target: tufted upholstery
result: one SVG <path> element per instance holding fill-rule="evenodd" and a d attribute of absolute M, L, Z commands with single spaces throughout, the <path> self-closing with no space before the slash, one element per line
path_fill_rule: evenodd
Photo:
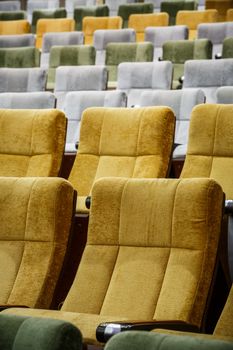
<path fill-rule="evenodd" d="M 123 28 L 131 27 L 129 23 L 130 16 L 135 14 L 139 14 L 140 18 L 144 18 L 141 15 L 154 13 L 153 12 L 153 4 L 151 3 L 137 3 L 133 2 L 135 3 L 124 4 L 120 4 L 118 7 L 118 16 L 120 16 L 122 18 L 123 22 Z"/>
<path fill-rule="evenodd" d="M 46 91 L 41 91 L 37 92 L 22 92 L 24 93 L 18 92 L 11 92 L 1 93 L 0 96 L 0 108 L 3 109 L 46 109 L 55 108 L 55 96 L 53 93 Z"/>
<path fill-rule="evenodd" d="M 83 18 L 87 16 L 100 17 L 104 17 L 109 16 L 109 10 L 108 6 L 104 5 L 101 5 L 97 6 L 76 6 L 74 10 L 74 17 L 76 24 L 76 30 L 82 30 L 82 24 Z"/>
<path fill-rule="evenodd" d="M 30 33 L 30 25 L 28 21 L 26 20 L 11 20 L 9 21 L 0 21 L 0 35 L 6 35 L 25 34 Z"/>
<path fill-rule="evenodd" d="M 1 48 L 0 51 L 0 67 L 19 68 L 28 68 L 39 67 L 40 55 L 40 53 L 38 49 L 34 47 L 15 47 L 17 48 L 11 47 L 13 48 Z"/>
<path fill-rule="evenodd" d="M 44 91 L 46 85 L 47 73 L 45 69 L 36 67 L 34 68 L 0 68 L 0 93 L 9 92 L 29 92 Z"/>
<path fill-rule="evenodd" d="M 33 177 L 0 177 L 0 271 L 1 279 L 0 302 L 2 304 L 25 305 L 30 307 L 47 308 L 50 306 L 54 291 L 61 269 L 66 249 L 72 218 L 73 209 L 74 191 L 72 187 L 68 182 L 61 178 Z"/>
<path fill-rule="evenodd" d="M 193 10 L 197 10 L 198 6 L 198 2 L 195 0 L 163 0 L 161 3 L 161 11 L 164 12 L 168 13 L 169 17 L 169 25 L 175 25 L 176 21 L 176 16 L 178 12 L 178 11 L 185 10 L 189 10 L 189 11 Z"/>
<path fill-rule="evenodd" d="M 157 26 L 168 26 L 168 22 L 169 18 L 167 13 L 163 12 L 159 13 L 145 14 L 138 14 L 130 15 L 128 24 L 129 28 L 133 28 L 136 32 L 136 38 L 137 42 L 144 41 L 145 37 L 145 29 L 150 26 L 156 27 Z"/>
<path fill-rule="evenodd" d="M 30 34 L 24 34 L 6 35 L 1 35 L 0 38 L 0 46 L 1 48 L 14 47 L 19 47 L 34 46 L 35 44 L 35 39 L 34 35 L 29 33 Z"/>
<path fill-rule="evenodd" d="M 200 326 L 213 273 L 218 245 L 222 215 L 223 193 L 221 188 L 214 180 L 208 179 L 126 179 L 104 178 L 95 183 L 92 195 L 92 202 L 88 232 L 88 239 L 76 277 L 68 295 L 60 311 L 24 309 L 13 309 L 5 311 L 9 313 L 57 318 L 70 321 L 80 328 L 85 341 L 92 343 L 96 342 L 95 329 L 100 322 L 126 320 L 183 320 L 195 325 Z"/>
<path fill-rule="evenodd" d="M 0 176 L 58 176 L 61 164 L 65 142 L 66 126 L 66 119 L 64 113 L 58 110 L 14 110 L 0 109 L 0 122 L 1 126 L 0 133 Z"/>

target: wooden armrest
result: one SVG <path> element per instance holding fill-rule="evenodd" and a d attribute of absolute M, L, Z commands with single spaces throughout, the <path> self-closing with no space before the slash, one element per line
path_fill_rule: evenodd
<path fill-rule="evenodd" d="M 187 323 L 183 321 L 169 320 L 158 321 L 130 321 L 129 322 L 125 321 L 108 322 L 99 324 L 96 330 L 96 337 L 99 342 L 104 343 L 114 335 L 121 332 L 125 331 L 136 330 L 150 331 L 156 328 L 184 331 L 191 332 L 200 332 L 200 330 L 197 326 Z"/>
<path fill-rule="evenodd" d="M 11 308 L 29 308 L 28 306 L 22 305 L 17 305 L 11 304 L 13 305 L 9 304 L 4 304 L 0 305 L 0 312 L 6 309 Z"/>

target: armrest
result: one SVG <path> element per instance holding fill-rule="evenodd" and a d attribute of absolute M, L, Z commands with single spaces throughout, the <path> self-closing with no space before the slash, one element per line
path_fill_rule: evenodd
<path fill-rule="evenodd" d="M 9 304 L 4 304 L 0 305 L 0 312 L 6 309 L 11 308 L 29 308 L 28 306 L 22 305 L 17 305 L 11 304 L 13 305 Z"/>
<path fill-rule="evenodd" d="M 142 322 L 141 321 L 117 322 L 119 321 L 113 322 L 100 323 L 96 330 L 96 337 L 99 342 L 104 343 L 108 341 L 112 336 L 118 333 L 125 331 L 136 330 L 151 331 L 152 329 L 159 328 L 166 329 L 183 331 L 192 332 L 200 332 L 200 330 L 197 326 L 187 323 L 183 321 L 179 321 L 173 320 L 169 321 L 163 320 L 165 321 L 148 321 Z"/>
<path fill-rule="evenodd" d="M 221 59 L 222 58 L 222 54 L 221 53 L 217 53 L 216 55 L 215 53 L 215 59 Z"/>
<path fill-rule="evenodd" d="M 233 215 L 233 200 L 225 200 L 225 214 Z"/>

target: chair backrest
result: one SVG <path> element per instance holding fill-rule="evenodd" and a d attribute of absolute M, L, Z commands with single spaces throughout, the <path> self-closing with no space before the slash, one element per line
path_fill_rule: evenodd
<path fill-rule="evenodd" d="M 36 29 L 37 21 L 42 18 L 46 19 L 57 18 L 66 18 L 67 14 L 65 8 L 55 8 L 51 9 L 37 9 L 33 10 L 32 14 L 31 29 L 34 34 L 36 31 Z"/>
<path fill-rule="evenodd" d="M 40 53 L 38 49 L 34 47 L 18 47 L 16 48 L 1 48 L 0 51 L 0 67 L 19 68 L 28 68 L 39 67 L 40 61 Z"/>
<path fill-rule="evenodd" d="M 163 54 L 162 58 L 167 61 L 167 60 L 172 62 L 174 71 L 173 76 L 173 88 L 176 88 L 179 84 L 179 78 L 184 75 L 184 65 L 187 60 L 210 59 L 212 58 L 212 44 L 210 40 L 204 39 L 197 39 L 195 40 L 188 40 L 168 41 L 163 44 Z"/>
<path fill-rule="evenodd" d="M 205 0 L 205 8 L 208 9 L 216 9 L 218 12 L 218 20 L 221 22 L 226 20 L 226 14 L 228 9 L 233 8 L 233 0 Z"/>
<path fill-rule="evenodd" d="M 176 16 L 178 12 L 178 11 L 185 10 L 189 10 L 189 11 L 198 9 L 198 2 L 195 0 L 188 0 L 190 1 L 182 0 L 163 0 L 161 3 L 161 11 L 164 12 L 168 13 L 169 17 L 169 25 L 175 25 L 176 21 Z"/>
<path fill-rule="evenodd" d="M 60 66 L 72 66 L 91 65 L 95 65 L 95 48 L 90 45 L 68 45 L 66 46 L 53 46 L 50 51 L 49 64 L 48 77 L 47 84 L 47 88 L 52 89 L 54 88 L 55 80 L 56 69 Z"/>
<path fill-rule="evenodd" d="M 109 74 L 109 82 L 117 82 L 117 73 L 118 65 L 123 62 L 153 62 L 153 47 L 152 43 L 146 42 L 141 43 L 111 43 L 107 44 L 106 51 L 106 58 L 105 62 L 108 68 Z"/>
<path fill-rule="evenodd" d="M 188 138 L 189 125 L 192 109 L 198 104 L 205 103 L 205 97 L 204 92 L 200 89 L 184 89 L 182 90 L 169 90 L 147 91 L 143 92 L 140 97 L 139 105 L 143 107 L 148 106 L 167 106 L 171 108 L 174 112 L 176 118 L 176 122 L 175 137 L 174 142 L 176 146 L 173 152 L 173 158 L 177 158 L 184 157 L 186 153 Z"/>
<path fill-rule="evenodd" d="M 213 45 L 213 58 L 214 58 L 216 54 L 222 53 L 222 48 L 223 42 L 226 37 L 233 36 L 233 22 L 231 23 L 223 22 L 221 23 L 203 23 L 198 25 L 197 30 L 197 35 L 198 39 L 205 38 L 211 41 Z"/>
<path fill-rule="evenodd" d="M 224 195 L 220 185 L 212 179 L 109 179 L 104 178 L 95 183 L 92 194 L 92 200 L 87 243 L 75 280 L 61 310 L 89 314 L 95 314 L 92 323 L 122 320 L 182 320 L 200 327 L 201 325 L 214 271 L 221 228 L 222 208 Z M 89 325 L 82 330 L 84 338 L 95 339 L 95 329 Z"/>
<path fill-rule="evenodd" d="M 167 13 L 163 12 L 159 12 L 161 13 L 143 14 L 138 14 L 130 15 L 128 24 L 129 28 L 133 28 L 136 32 L 136 38 L 137 42 L 144 41 L 145 37 L 145 30 L 147 27 L 154 26 L 152 27 L 161 26 L 168 26 L 168 22 L 169 18 Z"/>
<path fill-rule="evenodd" d="M 70 32 L 75 30 L 75 22 L 73 19 L 69 18 L 60 18 L 56 19 L 39 19 L 37 23 L 36 30 L 36 45 L 37 49 L 42 47 L 43 35 L 47 32 Z"/>
<path fill-rule="evenodd" d="M 46 91 L 41 91 L 37 92 L 19 92 L 1 93 L 0 96 L 0 109 L 48 109 L 55 108 L 55 103 L 56 101 L 55 96 L 53 93 Z"/>
<path fill-rule="evenodd" d="M 154 8 L 152 3 L 131 3 L 127 4 L 128 3 L 119 5 L 118 10 L 118 16 L 120 16 L 122 18 L 123 22 L 123 28 L 125 28 L 130 27 L 129 23 L 129 19 L 132 14 L 146 14 L 153 13 Z"/>
<path fill-rule="evenodd" d="M 51 302 L 56 284 L 59 277 L 67 245 L 72 219 L 74 200 L 74 190 L 68 182 L 60 178 L 32 178 L 0 177 L 0 203 L 1 207 L 0 216 L 0 245 L 1 249 L 0 262 L 0 267 L 1 275 L 5 277 L 1 279 L 0 304 L 25 305 L 31 307 L 46 308 L 50 307 Z"/>
<path fill-rule="evenodd" d="M 109 7 L 110 12 L 110 16 L 116 16 L 118 13 L 118 9 L 120 5 L 135 3 L 137 1 L 135 0 L 105 0 L 105 4 Z"/>
<path fill-rule="evenodd" d="M 232 9 L 228 9 L 227 12 L 226 17 L 226 21 L 231 21 L 232 23 L 233 19 L 233 7 Z"/>
<path fill-rule="evenodd" d="M 171 88 L 172 78 L 172 62 L 165 61 L 163 62 L 143 62 L 121 63 L 118 68 L 118 72 L 117 89 L 124 91 L 127 95 L 127 102 L 128 108 L 139 104 L 139 102 L 141 95 L 144 91 L 151 91 L 159 89 L 164 89 L 166 90 Z"/>
<path fill-rule="evenodd" d="M 233 58 L 233 35 L 230 37 L 225 38 L 223 42 L 222 53 L 222 58 Z"/>
<path fill-rule="evenodd" d="M 152 3 L 154 7 L 154 12 L 160 12 L 161 6 L 161 4 L 163 0 L 144 0 L 145 3 Z"/>
<path fill-rule="evenodd" d="M 218 87 L 223 86 L 233 86 L 233 59 L 222 59 L 220 60 L 191 60 L 186 62 L 184 66 L 184 80 L 183 87 L 188 88 L 192 87 L 193 88 L 199 87 L 204 91 L 206 98 L 206 103 L 216 103 L 216 91 Z"/>
<path fill-rule="evenodd" d="M 67 133 L 66 140 L 66 152 L 76 152 L 75 143 L 79 142 L 80 132 L 81 117 L 84 110 L 90 107 L 126 107 L 127 97 L 125 93 L 120 91 L 115 90 L 113 91 L 74 91 L 68 92 L 65 96 L 64 103 L 62 107 L 68 119 Z"/>
<path fill-rule="evenodd" d="M 219 104 L 233 104 L 233 86 L 223 86 L 218 88 L 217 87 L 216 94 L 216 102 Z"/>
<path fill-rule="evenodd" d="M 233 320 L 232 316 L 233 312 L 233 286 L 232 286 L 225 305 L 220 317 L 217 323 L 214 331 L 214 335 L 219 336 L 229 337 L 232 339 L 230 339 L 232 342 L 233 334 Z"/>
<path fill-rule="evenodd" d="M 50 9 L 59 8 L 59 0 L 27 0 L 27 11 L 28 19 L 31 23 L 32 21 L 32 14 L 34 10 L 45 9 Z"/>
<path fill-rule="evenodd" d="M 127 43 L 136 41 L 136 33 L 134 29 L 133 29 L 127 28 L 129 29 L 116 29 L 96 30 L 94 33 L 93 46 L 95 47 L 96 51 L 96 59 L 95 64 L 105 64 L 106 48 L 106 47 L 108 43 L 119 42 L 125 42 Z"/>
<path fill-rule="evenodd" d="M 174 114 L 169 108 L 165 107 L 125 108 L 108 108 L 95 107 L 86 109 L 83 113 L 80 134 L 80 141 L 76 157 L 69 178 L 69 180 L 78 191 L 79 195 L 77 207 L 78 211 L 86 211 L 85 203 L 85 199 L 91 192 L 94 181 L 101 177 L 111 176 L 124 177 L 165 177 L 168 171 L 173 141 L 175 123 Z"/>
<path fill-rule="evenodd" d="M 32 110 L 13 110 L 1 109 L 0 112 L 1 127 L 0 132 L 0 176 L 58 176 L 61 165 L 65 143 L 66 129 L 66 118 L 63 112 L 55 109 L 47 110 L 34 109 Z"/>
<path fill-rule="evenodd" d="M 178 26 L 151 27 L 147 27 L 145 30 L 145 41 L 149 42 L 153 42 L 152 43 L 154 47 L 154 60 L 157 60 L 162 57 L 162 48 L 163 44 L 167 41 L 176 40 L 183 40 L 188 39 L 188 27 L 184 25 L 176 25 Z"/>
<path fill-rule="evenodd" d="M 19 11 L 21 6 L 20 5 L 20 1 L 18 0 L 15 0 L 11 1 L 0 1 L 0 11 Z"/>
<path fill-rule="evenodd" d="M 103 29 L 121 29 L 122 27 L 122 19 L 120 16 L 116 16 L 108 17 L 110 16 L 104 17 L 93 17 L 86 16 L 83 20 L 83 26 L 84 38 L 85 44 L 93 44 L 93 39 L 94 33 L 96 30 Z"/>
<path fill-rule="evenodd" d="M 76 30 L 82 30 L 82 22 L 84 17 L 89 16 L 100 17 L 104 17 L 109 16 L 109 10 L 108 6 L 104 5 L 100 5 L 98 6 L 83 6 L 75 7 L 74 12 L 74 17 L 76 24 Z"/>
<path fill-rule="evenodd" d="M 96 4 L 96 0 L 65 0 L 65 7 L 67 11 L 67 16 L 73 18 L 74 16 L 74 11 L 76 7 L 81 6 L 95 6 Z"/>
<path fill-rule="evenodd" d="M 47 75 L 47 70 L 40 68 L 0 68 L 0 93 L 9 92 L 30 92 L 43 91 L 45 90 Z"/>
<path fill-rule="evenodd" d="M 182 170 L 181 177 L 209 177 L 214 179 L 219 182 L 222 187 L 227 199 L 233 199 L 233 190 L 232 183 L 233 169 L 232 165 L 233 147 L 232 135 L 233 121 L 232 117 L 233 109 L 233 105 L 217 104 L 204 104 L 195 107 L 193 110 L 190 123 L 187 154 L 185 160 L 184 166 Z"/>
<path fill-rule="evenodd" d="M 30 33 L 31 28 L 30 27 L 30 23 L 26 20 L 13 20 L 9 21 L 0 21 L 0 35 L 6 35 L 25 34 Z"/>
<path fill-rule="evenodd" d="M 14 47 L 18 47 L 35 46 L 35 37 L 34 35 L 29 33 L 30 34 L 8 35 L 1 35 L 0 38 L 0 48 Z"/>
<path fill-rule="evenodd" d="M 197 28 L 198 24 L 203 23 L 208 23 L 217 22 L 218 20 L 218 14 L 217 10 L 213 9 L 214 10 L 194 11 L 179 11 L 177 14 L 176 21 L 176 25 L 187 25 L 189 28 L 189 39 L 195 39 L 197 36 Z"/>
<path fill-rule="evenodd" d="M 4 21 L 17 20 L 21 20 L 26 19 L 26 12 L 24 11 L 1 11 L 0 9 L 0 21 Z"/>
<path fill-rule="evenodd" d="M 75 45 L 79 45 L 83 44 L 84 40 L 84 36 L 82 32 L 72 31 L 74 32 L 67 32 L 49 33 L 45 33 L 43 36 L 42 48 L 41 53 L 40 65 L 47 68 L 49 65 L 49 61 L 50 51 L 53 45 L 54 46 L 62 46 Z"/>

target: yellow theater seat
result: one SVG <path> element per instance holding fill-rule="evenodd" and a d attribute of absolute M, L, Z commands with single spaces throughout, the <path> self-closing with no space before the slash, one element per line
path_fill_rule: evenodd
<path fill-rule="evenodd" d="M 226 21 L 231 22 L 233 22 L 233 8 L 232 8 L 228 10 L 227 9 L 226 20 Z"/>
<path fill-rule="evenodd" d="M 9 21 L 0 21 L 0 35 L 8 35 L 25 34 L 30 33 L 31 27 L 30 28 L 30 23 L 26 20 L 13 20 Z"/>
<path fill-rule="evenodd" d="M 218 18 L 219 22 L 224 22 L 226 19 L 227 10 L 231 8 L 233 8 L 233 0 L 206 0 L 205 3 L 205 8 L 208 9 L 216 9 L 218 12 Z"/>

